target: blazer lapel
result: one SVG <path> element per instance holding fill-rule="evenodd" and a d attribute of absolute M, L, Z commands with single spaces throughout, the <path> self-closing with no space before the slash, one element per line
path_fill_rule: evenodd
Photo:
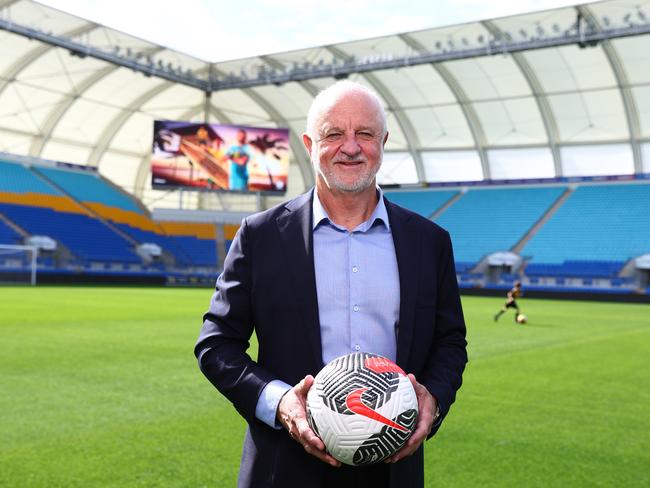
<path fill-rule="evenodd" d="M 408 360 L 414 330 L 414 318 L 417 292 L 418 262 L 420 247 L 420 243 L 417 233 L 411 229 L 410 215 L 385 199 L 386 207 L 388 211 L 398 266 L 400 289 L 400 303 L 399 320 L 397 334 L 397 363 L 406 368 Z"/>
<path fill-rule="evenodd" d="M 294 289 L 295 305 L 299 308 L 301 316 L 305 325 L 308 339 L 318 364 L 322 364 L 322 349 L 320 335 L 320 328 L 313 256 L 312 217 L 312 206 L 313 190 L 287 203 L 285 211 L 277 220 L 278 229 L 285 248 L 287 269 L 289 278 Z"/>

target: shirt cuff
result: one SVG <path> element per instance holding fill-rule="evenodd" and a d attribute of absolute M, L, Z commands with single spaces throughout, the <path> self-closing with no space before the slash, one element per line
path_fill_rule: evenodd
<path fill-rule="evenodd" d="M 286 383 L 280 380 L 272 380 L 263 389 L 258 399 L 255 412 L 256 418 L 275 429 L 280 429 L 281 425 L 276 419 L 277 408 L 281 398 L 292 387 Z"/>

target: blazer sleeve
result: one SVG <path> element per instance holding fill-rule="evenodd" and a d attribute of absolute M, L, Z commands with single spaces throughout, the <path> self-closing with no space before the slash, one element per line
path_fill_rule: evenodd
<path fill-rule="evenodd" d="M 273 375 L 253 361 L 247 353 L 250 338 L 253 332 L 252 311 L 254 306 L 251 291 L 252 278 L 251 259 L 249 241 L 251 231 L 245 218 L 233 241 L 224 263 L 224 270 L 217 280 L 215 291 L 212 297 L 209 310 L 203 317 L 204 322 L 194 350 L 201 370 L 210 382 L 227 398 L 231 401 L 236 409 L 249 423 L 256 421 L 255 410 L 259 396 L 264 388 L 271 380 L 275 379 Z"/>
<path fill-rule="evenodd" d="M 444 231 L 438 265 L 437 288 L 437 296 L 434 337 L 424 371 L 423 383 L 433 395 L 437 398 L 440 410 L 440 418 L 432 430 L 431 435 L 433 435 L 455 400 L 456 394 L 462 383 L 462 374 L 468 359 L 466 348 L 466 330 L 456 276 L 452 245 L 448 232 Z"/>

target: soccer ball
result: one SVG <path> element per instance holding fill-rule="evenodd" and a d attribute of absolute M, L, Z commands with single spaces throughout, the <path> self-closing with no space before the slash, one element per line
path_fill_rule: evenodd
<path fill-rule="evenodd" d="M 323 441 L 329 454 L 343 463 L 356 466 L 374 464 L 389 457 L 405 444 L 415 428 L 418 412 L 417 398 L 412 384 L 402 369 L 387 358 L 374 354 L 358 352 L 336 358 L 326 365 L 317 375 L 307 397 L 307 416 L 310 427 Z"/>
<path fill-rule="evenodd" d="M 527 322 L 527 318 L 526 315 L 522 314 L 518 314 L 516 318 L 516 322 L 520 324 L 524 324 Z"/>

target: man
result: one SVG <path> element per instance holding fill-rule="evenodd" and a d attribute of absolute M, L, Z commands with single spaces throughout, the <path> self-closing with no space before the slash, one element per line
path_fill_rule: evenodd
<path fill-rule="evenodd" d="M 229 189 L 234 190 L 247 190 L 249 177 L 248 170 L 248 164 L 251 158 L 251 152 L 250 147 L 247 143 L 247 133 L 243 128 L 237 131 L 237 144 L 233 144 L 226 153 L 226 156 L 230 162 L 229 169 Z"/>
<path fill-rule="evenodd" d="M 239 487 L 409 487 L 424 486 L 423 441 L 436 432 L 454 400 L 467 358 L 464 326 L 449 235 L 434 223 L 385 200 L 374 179 L 380 166 L 387 136 L 385 112 L 376 94 L 356 83 L 344 80 L 318 94 L 308 114 L 307 133 L 302 137 L 317 172 L 315 189 L 291 201 L 245 219 L 233 241 L 195 349 L 203 373 L 233 404 L 248 423 L 239 476 Z M 418 398 L 419 416 L 415 431 L 405 446 L 386 462 L 360 469 L 342 465 L 325 452 L 323 443 L 308 426 L 305 409 L 306 396 L 315 375 L 331 358 L 358 350 L 382 354 L 396 361 L 409 374 Z M 254 329 L 260 346 L 255 362 L 245 352 Z"/>
<path fill-rule="evenodd" d="M 515 315 L 514 319 L 516 323 L 520 313 L 520 309 L 516 301 L 516 299 L 520 297 L 522 293 L 521 288 L 521 281 L 516 281 L 513 287 L 507 294 L 507 298 L 505 303 L 500 310 L 494 317 L 495 322 L 506 312 L 509 307 L 515 309 Z"/>

